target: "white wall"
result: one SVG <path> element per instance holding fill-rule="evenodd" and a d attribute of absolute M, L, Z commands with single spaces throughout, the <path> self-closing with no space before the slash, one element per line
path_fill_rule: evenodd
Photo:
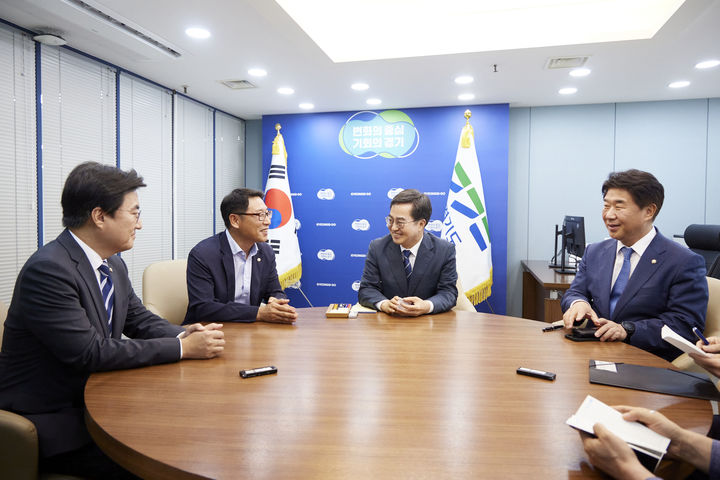
<path fill-rule="evenodd" d="M 656 221 L 657 228 L 667 236 L 681 234 L 690 223 L 720 223 L 720 193 L 717 185 L 720 178 L 720 99 L 700 99 L 696 100 L 523 108 L 510 110 L 508 256 L 508 315 L 520 316 L 522 311 L 522 286 L 520 260 L 525 259 L 549 260 L 553 253 L 555 224 L 561 223 L 565 215 L 585 216 L 586 242 L 591 243 L 608 237 L 600 216 L 602 201 L 600 186 L 611 171 L 633 168 L 651 171 L 665 187 L 665 202 Z"/>

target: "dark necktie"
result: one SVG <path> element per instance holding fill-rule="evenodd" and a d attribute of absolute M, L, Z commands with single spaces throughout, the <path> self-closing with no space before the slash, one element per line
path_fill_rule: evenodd
<path fill-rule="evenodd" d="M 114 306 L 114 286 L 110 274 L 110 269 L 106 259 L 98 268 L 100 275 L 100 286 L 107 315 L 108 329 L 111 337 L 112 333 L 112 314 Z"/>
<path fill-rule="evenodd" d="M 632 248 L 626 247 L 622 247 L 620 250 L 624 257 L 623 263 L 610 295 L 610 316 L 612 317 L 615 307 L 627 284 L 630 276 L 630 258 L 633 252 Z"/>
<path fill-rule="evenodd" d="M 412 272 L 412 267 L 409 259 L 411 252 L 411 251 L 406 249 L 402 251 L 403 257 L 404 269 L 406 274 L 406 278 L 409 278 Z"/>

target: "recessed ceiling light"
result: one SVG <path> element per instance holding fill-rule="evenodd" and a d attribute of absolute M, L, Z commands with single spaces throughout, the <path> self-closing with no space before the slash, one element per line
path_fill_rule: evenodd
<path fill-rule="evenodd" d="M 267 71 L 261 68 L 252 68 L 248 70 L 248 74 L 252 76 L 259 77 L 263 77 L 267 75 Z"/>
<path fill-rule="evenodd" d="M 690 85 L 689 81 L 684 80 L 682 81 L 676 81 L 669 84 L 668 87 L 673 88 L 682 88 L 686 87 Z"/>
<path fill-rule="evenodd" d="M 562 88 L 557 92 L 560 94 L 565 95 L 569 95 L 574 94 L 577 92 L 577 88 L 573 87 L 564 87 L 566 88 Z"/>
<path fill-rule="evenodd" d="M 305 103 L 301 103 L 299 104 L 299 108 L 305 110 L 310 110 L 314 108 L 314 104 L 306 102 Z"/>
<path fill-rule="evenodd" d="M 192 38 L 199 39 L 206 39 L 211 36 L 210 32 L 206 29 L 199 27 L 186 28 L 185 33 Z"/>
<path fill-rule="evenodd" d="M 454 80 L 456 84 L 461 84 L 461 85 L 473 83 L 474 79 L 472 76 L 467 75 L 463 75 L 455 78 Z"/>
<path fill-rule="evenodd" d="M 709 60 L 700 62 L 695 65 L 695 68 L 700 69 L 704 69 L 713 68 L 719 65 L 720 65 L 720 60 L 718 60 L 712 59 L 714 60 Z"/>
<path fill-rule="evenodd" d="M 366 101 L 366 103 L 369 105 L 379 105 L 382 103 L 381 99 L 375 98 L 371 98 Z"/>
<path fill-rule="evenodd" d="M 569 73 L 570 76 L 577 77 L 583 77 L 588 75 L 592 72 L 589 68 L 578 68 L 571 70 Z"/>
<path fill-rule="evenodd" d="M 476 96 L 472 93 L 465 93 L 458 95 L 458 99 L 462 101 L 473 100 L 475 97 Z"/>
<path fill-rule="evenodd" d="M 291 95 L 295 92 L 293 88 L 287 87 L 281 87 L 277 89 L 277 91 L 278 93 L 284 95 Z"/>
<path fill-rule="evenodd" d="M 351 87 L 353 90 L 360 91 L 364 91 L 368 89 L 369 89 L 369 85 L 366 83 L 359 82 L 351 85 Z"/>

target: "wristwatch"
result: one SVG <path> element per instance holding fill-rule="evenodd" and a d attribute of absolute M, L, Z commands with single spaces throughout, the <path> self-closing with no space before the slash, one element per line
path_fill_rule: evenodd
<path fill-rule="evenodd" d="M 634 323 L 626 321 L 622 321 L 621 325 L 626 332 L 626 337 L 625 341 L 628 342 L 635 331 L 635 327 Z"/>

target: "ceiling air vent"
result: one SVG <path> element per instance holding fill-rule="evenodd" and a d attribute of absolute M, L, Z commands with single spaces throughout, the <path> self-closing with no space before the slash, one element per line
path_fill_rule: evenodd
<path fill-rule="evenodd" d="M 220 82 L 231 89 L 249 89 L 256 88 L 256 86 L 250 82 L 246 80 L 226 80 Z"/>
<path fill-rule="evenodd" d="M 93 0 L 61 0 L 65 3 L 72 6 L 85 13 L 121 31 L 162 52 L 171 57 L 176 58 L 180 57 L 181 53 L 171 46 L 166 43 L 155 38 L 148 32 L 144 32 L 138 27 L 132 25 L 131 22 L 113 13 L 103 11 L 90 3 L 98 3 Z"/>
<path fill-rule="evenodd" d="M 574 57 L 561 57 L 549 58 L 546 65 L 546 69 L 555 69 L 574 68 L 578 68 L 584 66 L 590 56 L 576 56 Z"/>

